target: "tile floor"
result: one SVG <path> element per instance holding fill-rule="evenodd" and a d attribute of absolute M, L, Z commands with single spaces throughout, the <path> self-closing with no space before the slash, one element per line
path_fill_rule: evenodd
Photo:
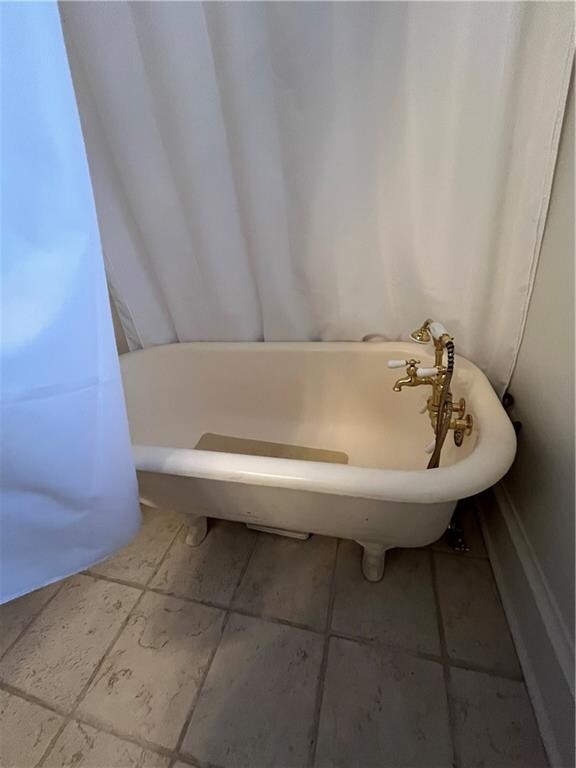
<path fill-rule="evenodd" d="M 176 515 L 148 511 L 139 538 L 105 564 L 0 607 L 0 764 L 5 768 L 290 768 L 539 768 L 547 763 L 473 509 L 465 515 L 470 554 L 451 552 L 442 541 L 423 550 L 395 550 L 389 554 L 384 581 L 370 585 L 361 577 L 359 545 L 317 536 L 303 542 L 253 532 L 238 524 L 214 522 L 207 540 L 197 549 L 186 547 L 184 522 Z"/>

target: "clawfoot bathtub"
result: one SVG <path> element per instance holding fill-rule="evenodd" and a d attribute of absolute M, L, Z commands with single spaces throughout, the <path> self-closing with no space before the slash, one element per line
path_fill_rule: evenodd
<path fill-rule="evenodd" d="M 178 511 L 190 516 L 189 545 L 199 545 L 207 533 L 206 517 L 215 517 L 297 532 L 331 535 L 356 540 L 363 548 L 362 569 L 367 580 L 376 581 L 383 577 L 385 552 L 392 547 L 421 547 L 437 539 L 446 528 L 457 500 L 488 488 L 504 475 L 514 458 L 516 443 L 513 427 L 484 374 L 468 360 L 457 356 L 452 388 L 456 399 L 464 395 L 474 420 L 474 431 L 458 449 L 449 434 L 439 469 L 425 470 L 428 459 L 424 449 L 433 437 L 428 416 L 419 413 L 427 395 L 419 389 L 393 393 L 394 374 L 386 368 L 389 359 L 419 357 L 426 366 L 426 351 L 413 343 L 192 343 L 161 346 L 121 356 L 121 366 L 142 503 L 153 507 Z"/>

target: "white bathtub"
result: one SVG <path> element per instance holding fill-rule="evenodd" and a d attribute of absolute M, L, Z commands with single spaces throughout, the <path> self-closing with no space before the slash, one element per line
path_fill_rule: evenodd
<path fill-rule="evenodd" d="M 432 361 L 431 348 L 409 343 L 195 343 L 166 345 L 121 356 L 121 365 L 142 503 L 156 508 L 177 510 L 190 516 L 189 544 L 198 544 L 206 534 L 206 517 L 222 518 L 295 531 L 337 536 L 355 540 L 363 546 L 363 573 L 371 581 L 382 577 L 385 551 L 393 547 L 420 547 L 437 539 L 447 527 L 456 501 L 490 487 L 506 473 L 515 456 L 516 440 L 512 425 L 484 374 L 470 362 L 458 356 L 452 387 L 455 397 L 465 396 L 475 429 L 458 449 L 449 433 L 439 469 L 425 470 L 429 457 L 423 450 L 433 437 L 428 416 L 418 412 L 429 393 L 427 386 L 392 392 L 393 382 L 402 372 L 387 369 L 388 359 L 416 357 L 425 364 Z M 341 452 L 348 456 L 348 464 L 194 450 L 205 432 Z"/>

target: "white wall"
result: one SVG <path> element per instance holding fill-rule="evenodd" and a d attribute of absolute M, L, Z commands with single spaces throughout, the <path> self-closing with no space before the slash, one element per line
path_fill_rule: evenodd
<path fill-rule="evenodd" d="M 573 745 L 574 599 L 574 275 L 574 95 L 571 88 L 563 129 L 549 210 L 526 328 L 510 390 L 515 399 L 513 418 L 522 421 L 516 462 L 496 493 L 499 509 L 487 510 L 487 534 L 497 577 L 527 672 L 528 681 L 554 764 L 573 765 Z"/>
<path fill-rule="evenodd" d="M 510 390 L 516 401 L 514 417 L 521 420 L 523 427 L 519 437 L 517 460 L 503 483 L 523 524 L 528 538 L 557 603 L 566 626 L 574 639 L 574 313 L 574 97 L 572 92 L 563 131 L 548 218 L 526 328 Z"/>

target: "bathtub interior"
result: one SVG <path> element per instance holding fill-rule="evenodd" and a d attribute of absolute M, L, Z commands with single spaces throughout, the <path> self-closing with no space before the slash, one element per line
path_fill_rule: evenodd
<path fill-rule="evenodd" d="M 429 393 L 428 387 L 406 388 L 400 394 L 392 391 L 393 382 L 403 371 L 387 369 L 387 360 L 396 357 L 405 357 L 407 349 L 425 364 L 433 362 L 430 353 L 420 347 L 364 344 L 216 344 L 194 343 L 159 347 L 123 356 L 122 369 L 133 444 L 193 449 L 206 432 L 222 435 L 345 453 L 349 465 L 374 468 L 412 470 L 425 468 L 429 458 L 424 449 L 434 439 L 428 416 L 419 412 Z M 440 466 L 447 466 L 463 459 L 473 450 L 476 439 L 475 431 L 458 449 L 449 433 Z M 455 397 L 467 397 L 471 380 L 470 364 L 459 370 L 458 361 L 452 387 Z"/>

